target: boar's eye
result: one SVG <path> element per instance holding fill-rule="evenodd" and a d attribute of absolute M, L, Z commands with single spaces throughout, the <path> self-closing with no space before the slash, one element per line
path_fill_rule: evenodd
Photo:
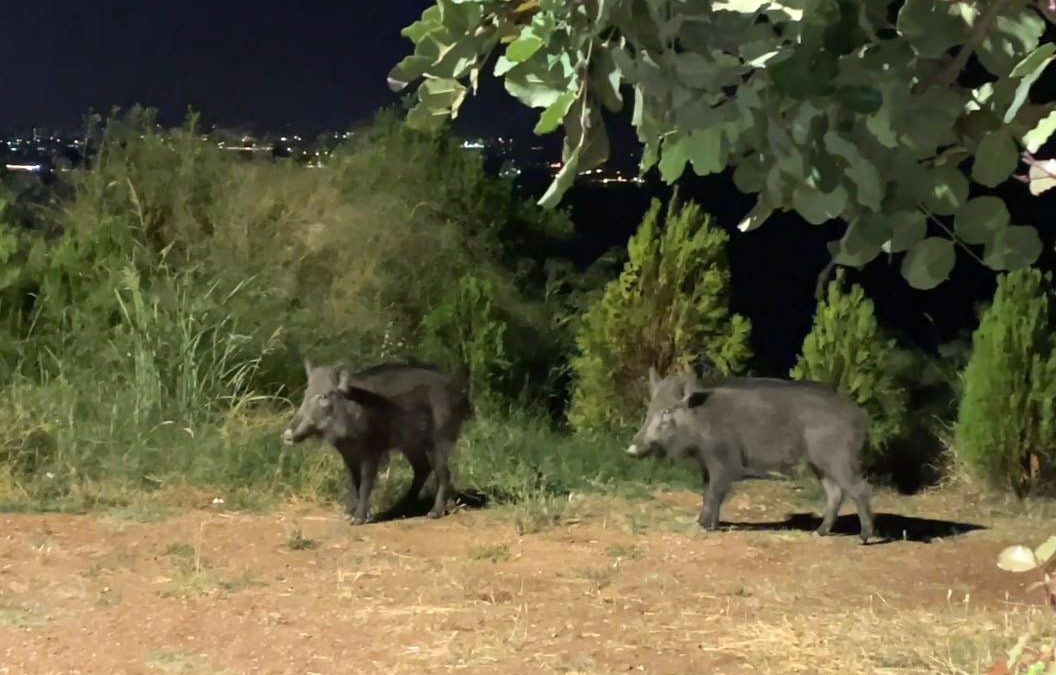
<path fill-rule="evenodd" d="M 327 408 L 330 406 L 331 402 L 330 398 L 327 396 L 321 394 L 316 397 L 318 405 L 323 408 Z"/>
<path fill-rule="evenodd" d="M 662 421 L 666 422 L 671 420 L 672 413 L 670 408 L 661 411 L 660 416 Z"/>

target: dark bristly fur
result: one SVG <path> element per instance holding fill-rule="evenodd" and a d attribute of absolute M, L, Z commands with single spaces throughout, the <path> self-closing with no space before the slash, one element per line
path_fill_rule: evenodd
<path fill-rule="evenodd" d="M 718 528 L 720 507 L 731 485 L 738 480 L 776 473 L 786 474 L 804 460 L 823 486 L 827 497 L 824 517 L 815 534 L 828 535 L 846 495 L 851 497 L 856 505 L 861 525 L 860 540 L 865 544 L 874 532 L 868 483 L 861 477 L 860 454 L 866 437 L 868 418 L 864 411 L 850 399 L 819 383 L 762 378 L 730 378 L 713 384 L 701 385 L 693 375 L 679 375 L 662 379 L 650 368 L 651 399 L 644 424 L 626 451 L 631 456 L 665 455 L 675 458 L 696 458 L 709 479 L 698 521 L 703 528 Z"/>
<path fill-rule="evenodd" d="M 433 518 L 443 516 L 447 501 L 454 493 L 449 467 L 449 457 L 464 422 L 472 413 L 464 378 L 449 375 L 434 367 L 422 364 L 381 364 L 353 374 L 340 365 L 315 367 L 305 362 L 308 382 L 302 403 L 283 434 L 283 443 L 291 445 L 313 436 L 322 438 L 339 452 L 349 474 L 352 489 L 347 507 L 354 524 L 370 521 L 369 498 L 378 470 L 390 450 L 398 447 L 407 458 L 413 470 L 412 484 L 401 502 L 406 504 L 416 499 L 431 471 L 436 470 L 438 481 L 436 500 L 428 515 Z"/>

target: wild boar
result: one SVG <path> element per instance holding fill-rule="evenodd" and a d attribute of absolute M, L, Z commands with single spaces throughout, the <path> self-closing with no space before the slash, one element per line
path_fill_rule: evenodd
<path fill-rule="evenodd" d="M 448 500 L 454 493 L 449 466 L 450 453 L 463 423 L 471 411 L 463 379 L 446 374 L 428 365 L 385 364 L 354 374 L 342 366 L 314 367 L 306 360 L 307 385 L 301 405 L 282 435 L 283 443 L 289 446 L 311 437 L 319 437 L 332 445 L 342 457 L 350 478 L 351 488 L 346 508 L 354 524 L 370 522 L 369 499 L 378 471 L 392 448 L 399 448 L 407 458 L 413 471 L 412 484 L 400 504 L 406 504 L 416 499 L 431 471 L 436 470 L 438 487 L 435 502 L 428 516 L 434 519 L 443 515 Z"/>
<path fill-rule="evenodd" d="M 787 474 L 803 460 L 821 483 L 827 496 L 823 519 L 815 534 L 821 536 L 829 534 L 846 494 L 855 501 L 860 522 L 860 540 L 864 545 L 873 534 L 873 517 L 870 504 L 871 488 L 861 476 L 860 455 L 867 433 L 868 418 L 862 407 L 821 383 L 763 378 L 729 378 L 713 384 L 701 384 L 693 374 L 677 375 L 661 379 L 652 367 L 649 374 L 651 398 L 643 425 L 625 452 L 633 457 L 666 456 L 674 459 L 696 458 L 708 480 L 698 521 L 706 529 L 718 528 L 721 505 L 732 483 L 745 478 L 760 478 L 772 473 Z"/>

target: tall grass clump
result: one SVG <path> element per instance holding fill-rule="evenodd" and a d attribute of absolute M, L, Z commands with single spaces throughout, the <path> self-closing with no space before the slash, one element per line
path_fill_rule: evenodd
<path fill-rule="evenodd" d="M 521 203 L 509 182 L 487 176 L 478 155 L 464 151 L 452 137 L 414 134 L 388 113 L 333 150 L 323 168 L 307 168 L 293 161 L 243 157 L 222 148 L 192 114 L 180 128 L 163 129 L 151 110 L 138 109 L 110 117 L 96 135 L 98 152 L 89 165 L 63 174 L 61 187 L 36 209 L 32 228 L 0 203 L 0 502 L 72 508 L 172 486 L 188 485 L 225 491 L 336 496 L 345 486 L 331 452 L 281 449 L 277 435 L 303 380 L 302 357 L 343 361 L 354 368 L 385 359 L 420 357 L 430 340 L 451 350 L 435 354 L 473 371 L 480 388 L 514 407 L 518 401 L 553 397 L 547 359 L 565 347 L 550 329 L 544 270 L 532 253 L 569 232 L 567 216 Z M 469 331 L 451 333 L 468 315 Z"/>

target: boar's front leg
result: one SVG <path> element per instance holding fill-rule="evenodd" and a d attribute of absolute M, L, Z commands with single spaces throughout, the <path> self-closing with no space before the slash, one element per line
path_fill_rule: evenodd
<path fill-rule="evenodd" d="M 702 475 L 706 481 L 702 507 L 698 519 L 699 526 L 711 531 L 719 528 L 719 518 L 722 504 L 728 492 L 732 482 L 730 472 L 721 466 L 708 467 L 702 462 Z"/>
<path fill-rule="evenodd" d="M 358 501 L 355 512 L 351 519 L 352 524 L 358 525 L 370 522 L 372 518 L 369 510 L 370 496 L 376 478 L 378 467 L 378 459 L 370 454 L 365 454 L 360 458 L 359 468 L 361 475 L 361 479 L 358 492 Z"/>
<path fill-rule="evenodd" d="M 349 452 L 343 451 L 340 453 L 349 476 L 350 488 L 345 498 L 344 503 L 345 511 L 347 516 L 352 517 L 358 502 L 361 480 L 361 473 L 358 460 Z"/>

